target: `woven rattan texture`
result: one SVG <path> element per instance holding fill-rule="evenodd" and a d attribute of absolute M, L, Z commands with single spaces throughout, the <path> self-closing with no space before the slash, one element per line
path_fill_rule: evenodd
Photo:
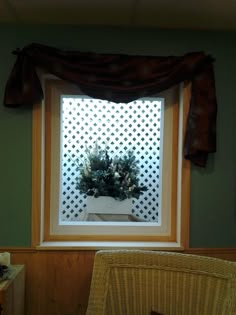
<path fill-rule="evenodd" d="M 208 257 L 203 257 L 178 253 L 130 250 L 111 250 L 109 251 L 101 251 L 96 254 L 90 296 L 87 315 L 150 315 L 151 310 L 167 315 L 231 315 L 236 314 L 236 263 Z"/>

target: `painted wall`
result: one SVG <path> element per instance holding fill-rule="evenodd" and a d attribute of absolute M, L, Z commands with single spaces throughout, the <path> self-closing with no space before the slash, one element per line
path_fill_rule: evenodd
<path fill-rule="evenodd" d="M 213 55 L 216 60 L 215 64 L 216 84 L 218 103 L 217 154 L 210 157 L 207 169 L 192 167 L 191 192 L 190 245 L 194 247 L 236 247 L 236 146 L 234 145 L 236 136 L 236 104 L 235 99 L 236 77 L 236 33 L 224 32 L 206 32 L 151 30 L 103 28 L 98 29 L 61 26 L 21 26 L 5 25 L 0 27 L 1 46 L 0 51 L 0 188 L 0 246 L 30 246 L 31 223 L 31 129 L 32 125 L 30 109 L 8 109 L 3 107 L 2 103 L 5 85 L 15 59 L 11 52 L 17 47 L 21 48 L 26 45 L 33 42 L 45 44 L 64 49 L 76 49 L 84 51 L 155 55 L 180 55 L 192 51 L 204 51 Z"/>

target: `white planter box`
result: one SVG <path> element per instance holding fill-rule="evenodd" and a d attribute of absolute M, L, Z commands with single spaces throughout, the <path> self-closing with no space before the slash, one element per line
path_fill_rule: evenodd
<path fill-rule="evenodd" d="M 88 196 L 87 199 L 87 213 L 106 214 L 124 214 L 131 215 L 132 213 L 132 199 L 127 199 L 120 201 L 115 199 L 111 197 L 101 196 L 97 198 L 91 197 L 93 196 Z"/>

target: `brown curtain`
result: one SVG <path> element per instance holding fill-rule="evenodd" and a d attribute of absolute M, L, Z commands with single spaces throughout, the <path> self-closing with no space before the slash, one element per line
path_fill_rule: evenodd
<path fill-rule="evenodd" d="M 195 52 L 180 56 L 157 57 L 153 56 L 138 56 L 107 54 L 100 54 L 72 51 L 64 51 L 54 48 L 38 44 L 32 44 L 14 52 L 17 59 L 6 85 L 4 103 L 8 107 L 19 107 L 23 105 L 30 105 L 40 102 L 43 98 L 42 88 L 36 70 L 38 68 L 79 86 L 84 93 L 92 97 L 104 99 L 116 102 L 129 102 L 138 98 L 155 94 L 181 82 L 188 81 L 192 82 L 191 100 L 186 131 L 184 150 L 184 156 L 198 166 L 206 166 L 208 153 L 215 152 L 216 148 L 216 116 L 217 108 L 212 57 L 202 52 Z"/>

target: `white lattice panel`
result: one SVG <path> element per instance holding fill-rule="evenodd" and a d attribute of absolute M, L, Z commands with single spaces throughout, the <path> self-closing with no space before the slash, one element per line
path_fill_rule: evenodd
<path fill-rule="evenodd" d="M 93 148 L 95 143 L 104 148 L 108 148 L 110 156 L 124 154 L 129 150 L 133 150 L 140 167 L 140 184 L 143 184 L 149 188 L 139 199 L 133 199 L 133 207 L 132 211 L 135 216 L 146 221 L 153 221 L 158 222 L 159 201 L 160 189 L 159 185 L 160 167 L 161 129 L 162 120 L 161 115 L 162 103 L 160 99 L 143 100 L 139 100 L 126 104 L 118 104 L 102 100 L 98 100 L 85 97 L 63 97 L 61 104 L 61 128 L 62 132 L 61 137 L 61 181 L 60 204 L 60 217 L 61 221 L 79 221 L 82 215 L 86 205 L 86 196 L 82 195 L 75 189 L 78 173 L 76 170 L 75 160 L 78 159 L 80 164 L 84 160 L 86 148 Z"/>

